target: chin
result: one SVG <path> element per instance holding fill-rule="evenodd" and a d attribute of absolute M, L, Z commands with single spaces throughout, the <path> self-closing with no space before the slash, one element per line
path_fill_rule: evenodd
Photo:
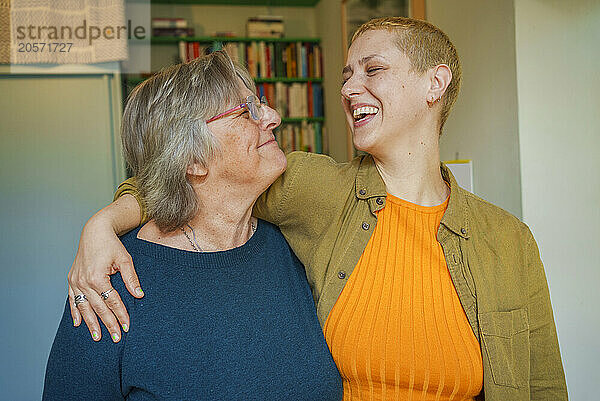
<path fill-rule="evenodd" d="M 277 164 L 279 168 L 279 172 L 278 176 L 280 175 L 286 170 L 287 166 L 287 158 L 283 151 L 279 148 L 278 151 Z"/>
<path fill-rule="evenodd" d="M 352 137 L 354 146 L 357 150 L 371 154 L 371 150 L 373 149 L 374 144 L 371 135 L 358 135 L 354 132 Z"/>
<path fill-rule="evenodd" d="M 281 155 L 282 156 L 270 161 L 267 169 L 263 172 L 261 182 L 265 185 L 261 192 L 265 190 L 283 174 L 287 167 L 287 159 L 285 155 L 281 151 Z"/>
<path fill-rule="evenodd" d="M 275 179 L 281 175 L 285 171 L 287 167 L 287 160 L 286 156 L 282 150 L 278 147 L 269 155 L 268 162 L 268 166 L 269 172 L 275 175 Z"/>

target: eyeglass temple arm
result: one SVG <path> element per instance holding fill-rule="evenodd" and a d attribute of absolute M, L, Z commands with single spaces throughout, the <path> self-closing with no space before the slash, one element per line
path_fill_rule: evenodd
<path fill-rule="evenodd" d="M 206 123 L 208 123 L 223 117 L 239 109 L 243 108 L 246 104 L 247 103 L 243 103 L 222 113 L 215 116 L 206 121 Z"/>

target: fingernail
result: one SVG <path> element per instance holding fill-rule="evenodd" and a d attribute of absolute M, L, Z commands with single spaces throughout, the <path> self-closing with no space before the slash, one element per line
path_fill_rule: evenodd
<path fill-rule="evenodd" d="M 124 331 L 124 332 L 128 332 L 128 326 L 127 324 L 123 324 L 122 327 Z"/>
<path fill-rule="evenodd" d="M 141 296 L 145 295 L 144 294 L 144 293 L 140 287 L 137 287 L 135 290 L 136 295 Z"/>
<path fill-rule="evenodd" d="M 73 318 L 73 324 L 76 328 L 78 324 L 78 320 L 77 318 Z"/>
<path fill-rule="evenodd" d="M 99 333 L 97 331 L 93 331 L 92 334 L 92 338 L 96 341 L 98 341 L 100 338 Z"/>
<path fill-rule="evenodd" d="M 119 341 L 119 335 L 118 333 L 113 333 L 112 336 L 113 343 L 114 341 L 115 343 Z"/>

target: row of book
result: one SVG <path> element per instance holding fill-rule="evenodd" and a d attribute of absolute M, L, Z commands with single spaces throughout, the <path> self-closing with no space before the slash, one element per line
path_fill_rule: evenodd
<path fill-rule="evenodd" d="M 284 36 L 284 26 L 283 17 L 279 16 L 260 16 L 249 18 L 246 25 L 247 31 L 246 32 L 248 37 L 267 37 L 280 38 Z"/>
<path fill-rule="evenodd" d="M 303 122 L 299 124 L 287 124 L 280 127 L 275 131 L 275 136 L 281 149 L 286 153 L 298 150 L 317 153 L 323 153 L 323 149 L 322 145 L 323 141 L 323 125 L 318 122 L 309 123 L 307 122 Z"/>
<path fill-rule="evenodd" d="M 316 43 L 304 42 L 276 42 L 255 41 L 251 42 L 229 42 L 221 46 L 230 56 L 233 60 L 247 67 L 251 75 L 256 78 L 322 78 L 322 54 L 320 46 Z M 219 48 L 215 48 L 214 44 L 210 43 L 190 42 L 183 41 L 179 42 L 179 54 L 181 61 L 186 62 L 221 48 L 217 37 L 215 42 Z"/>
<path fill-rule="evenodd" d="M 277 82 L 275 83 L 262 83 L 257 85 L 257 89 L 260 95 L 266 97 L 270 105 L 276 109 L 282 117 L 296 118 L 311 117 L 323 117 L 323 90 L 321 84 L 312 82 L 304 83 L 290 83 Z"/>
<path fill-rule="evenodd" d="M 182 18 L 153 18 L 151 23 L 152 25 L 152 36 L 157 37 L 190 37 L 194 36 L 194 29 L 189 27 L 188 26 L 188 21 Z"/>

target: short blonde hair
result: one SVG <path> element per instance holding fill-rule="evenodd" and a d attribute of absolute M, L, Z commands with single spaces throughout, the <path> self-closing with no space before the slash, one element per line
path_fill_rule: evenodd
<path fill-rule="evenodd" d="M 167 67 L 137 86 L 130 94 L 124 111 L 121 133 L 126 161 L 136 177 L 139 192 L 149 218 L 154 220 L 161 231 L 168 232 L 183 226 L 195 216 L 200 205 L 195 192 L 187 179 L 187 169 L 190 164 L 197 163 L 207 167 L 209 162 L 219 154 L 220 146 L 206 124 L 206 120 L 241 101 L 240 78 L 246 87 L 255 92 L 255 83 L 244 68 L 234 64 L 225 51 L 219 51 L 190 62 Z"/>
<path fill-rule="evenodd" d="M 421 74 L 438 65 L 445 64 L 449 67 L 452 73 L 452 79 L 445 93 L 442 97 L 442 109 L 440 117 L 440 135 L 452 107 L 457 99 L 461 83 L 461 65 L 456 49 L 446 34 L 435 26 L 425 21 L 402 17 L 386 17 L 371 20 L 360 26 L 352 37 L 352 42 L 358 37 L 369 30 L 386 30 L 397 34 L 396 44 L 399 48 L 410 60 L 413 71 Z"/>

